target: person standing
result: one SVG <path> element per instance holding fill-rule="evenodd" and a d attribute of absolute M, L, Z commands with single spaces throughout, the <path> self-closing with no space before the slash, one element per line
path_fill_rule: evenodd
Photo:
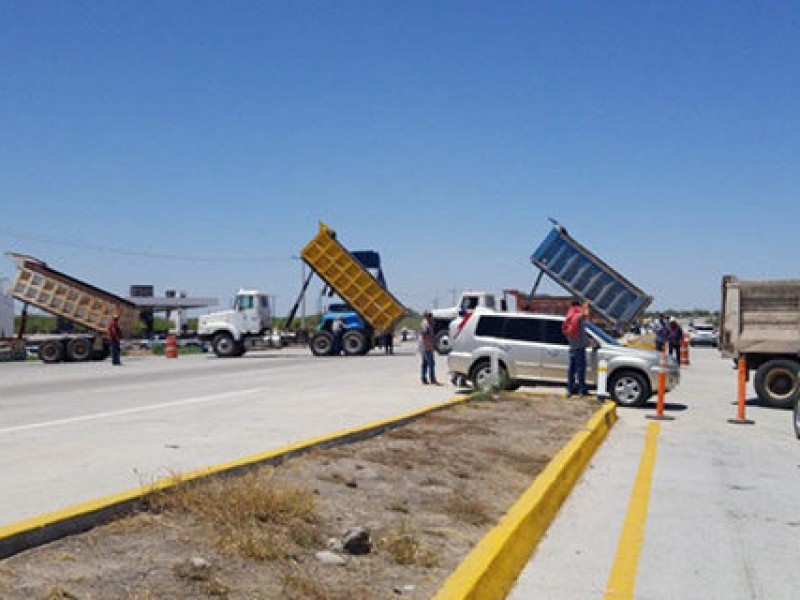
<path fill-rule="evenodd" d="M 680 365 L 680 349 L 683 337 L 683 331 L 676 319 L 672 319 L 669 324 L 668 335 L 669 350 L 668 355 L 674 355 L 676 362 Z"/>
<path fill-rule="evenodd" d="M 384 337 L 384 344 L 385 354 L 389 355 L 394 354 L 393 347 L 393 339 L 394 333 L 391 329 L 387 331 Z"/>
<path fill-rule="evenodd" d="M 333 322 L 331 327 L 333 336 L 333 342 L 332 355 L 339 356 L 343 349 L 343 343 L 342 343 L 344 331 L 344 323 L 341 317 L 337 317 Z"/>
<path fill-rule="evenodd" d="M 121 339 L 122 335 L 119 323 L 119 315 L 114 314 L 109 323 L 107 329 L 107 333 L 110 343 L 112 365 L 121 365 Z"/>
<path fill-rule="evenodd" d="M 664 350 L 668 340 L 668 326 L 666 322 L 664 314 L 660 314 L 658 320 L 651 326 L 655 336 L 655 341 L 656 351 L 660 353 Z"/>
<path fill-rule="evenodd" d="M 586 349 L 588 345 L 588 336 L 585 329 L 585 322 L 589 314 L 589 303 L 587 299 L 582 305 L 578 299 L 574 299 L 567 313 L 563 326 L 563 332 L 569 344 L 569 360 L 567 378 L 567 390 L 568 396 L 578 395 L 587 396 L 588 392 L 586 381 Z"/>
<path fill-rule="evenodd" d="M 418 351 L 420 352 L 422 360 L 421 365 L 421 380 L 423 384 L 440 385 L 436 379 L 435 372 L 434 345 L 434 338 L 433 334 L 434 330 L 432 314 L 430 311 L 425 311 L 420 326 L 418 338 Z"/>

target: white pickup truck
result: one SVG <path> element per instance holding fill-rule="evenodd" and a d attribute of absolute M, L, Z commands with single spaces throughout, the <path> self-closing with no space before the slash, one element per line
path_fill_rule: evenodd
<path fill-rule="evenodd" d="M 432 310 L 434 329 L 435 348 L 438 353 L 444 355 L 449 354 L 451 347 L 448 328 L 451 321 L 465 312 L 473 310 L 479 307 L 484 307 L 495 309 L 496 305 L 495 295 L 491 293 L 482 291 L 464 291 L 456 305 L 452 307 Z"/>

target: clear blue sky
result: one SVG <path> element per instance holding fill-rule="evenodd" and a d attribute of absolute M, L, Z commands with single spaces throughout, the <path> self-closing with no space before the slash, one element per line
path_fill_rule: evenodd
<path fill-rule="evenodd" d="M 0 3 L 0 249 L 30 253 L 59 269 L 123 295 L 134 282 L 227 300 L 238 286 L 257 287 L 277 295 L 278 312 L 285 314 L 299 289 L 300 264 L 292 258 L 315 233 L 319 219 L 331 225 L 349 249 L 375 249 L 382 253 L 389 285 L 402 302 L 415 309 L 450 304 L 452 289 L 530 289 L 536 274 L 528 259 L 556 217 L 578 239 L 655 298 L 655 308 L 718 308 L 720 275 L 731 272 L 745 278 L 800 277 L 800 3 L 726 0 L 685 2 L 493 1 L 100 2 L 6 1 Z M 14 265 L 3 256 L 0 276 L 11 276 Z"/>

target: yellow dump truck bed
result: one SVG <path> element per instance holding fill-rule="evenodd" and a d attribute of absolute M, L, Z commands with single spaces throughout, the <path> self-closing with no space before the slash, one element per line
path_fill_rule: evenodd
<path fill-rule="evenodd" d="M 112 316 L 118 313 L 120 326 L 124 335 L 131 333 L 138 322 L 139 312 L 134 304 L 122 298 L 52 269 L 42 261 L 30 256 L 13 253 L 6 253 L 17 264 L 17 272 L 11 287 L 11 295 L 18 300 L 57 316 L 62 317 L 96 332 L 104 332 Z"/>
<path fill-rule="evenodd" d="M 302 259 L 346 302 L 372 327 L 377 335 L 381 335 L 394 328 L 406 314 L 406 308 L 359 263 L 357 259 L 336 240 L 335 232 L 321 222 L 318 233 L 301 252 Z"/>

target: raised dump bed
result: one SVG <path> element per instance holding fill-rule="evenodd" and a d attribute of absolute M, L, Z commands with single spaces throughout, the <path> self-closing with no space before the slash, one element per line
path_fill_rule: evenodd
<path fill-rule="evenodd" d="M 41 344 L 39 348 L 40 357 L 47 362 L 58 362 L 65 359 L 78 361 L 103 358 L 107 353 L 102 336 L 114 314 L 119 315 L 120 328 L 125 336 L 132 332 L 139 319 L 139 312 L 135 305 L 127 300 L 53 269 L 44 262 L 31 256 L 14 253 L 6 253 L 16 263 L 17 271 L 11 286 L 10 293 L 17 300 L 64 319 L 88 330 L 90 333 L 56 337 Z"/>
<path fill-rule="evenodd" d="M 323 223 L 320 223 L 318 233 L 302 250 L 301 257 L 318 276 L 326 283 L 356 312 L 370 325 L 376 335 L 380 336 L 394 329 L 406 314 L 406 309 L 336 238 L 335 232 Z"/>
<path fill-rule="evenodd" d="M 600 314 L 616 331 L 623 332 L 642 314 L 651 303 L 653 299 L 569 235 L 563 226 L 557 224 L 531 256 L 531 262 L 571 294 L 583 300 L 588 300 L 593 310 Z"/>

